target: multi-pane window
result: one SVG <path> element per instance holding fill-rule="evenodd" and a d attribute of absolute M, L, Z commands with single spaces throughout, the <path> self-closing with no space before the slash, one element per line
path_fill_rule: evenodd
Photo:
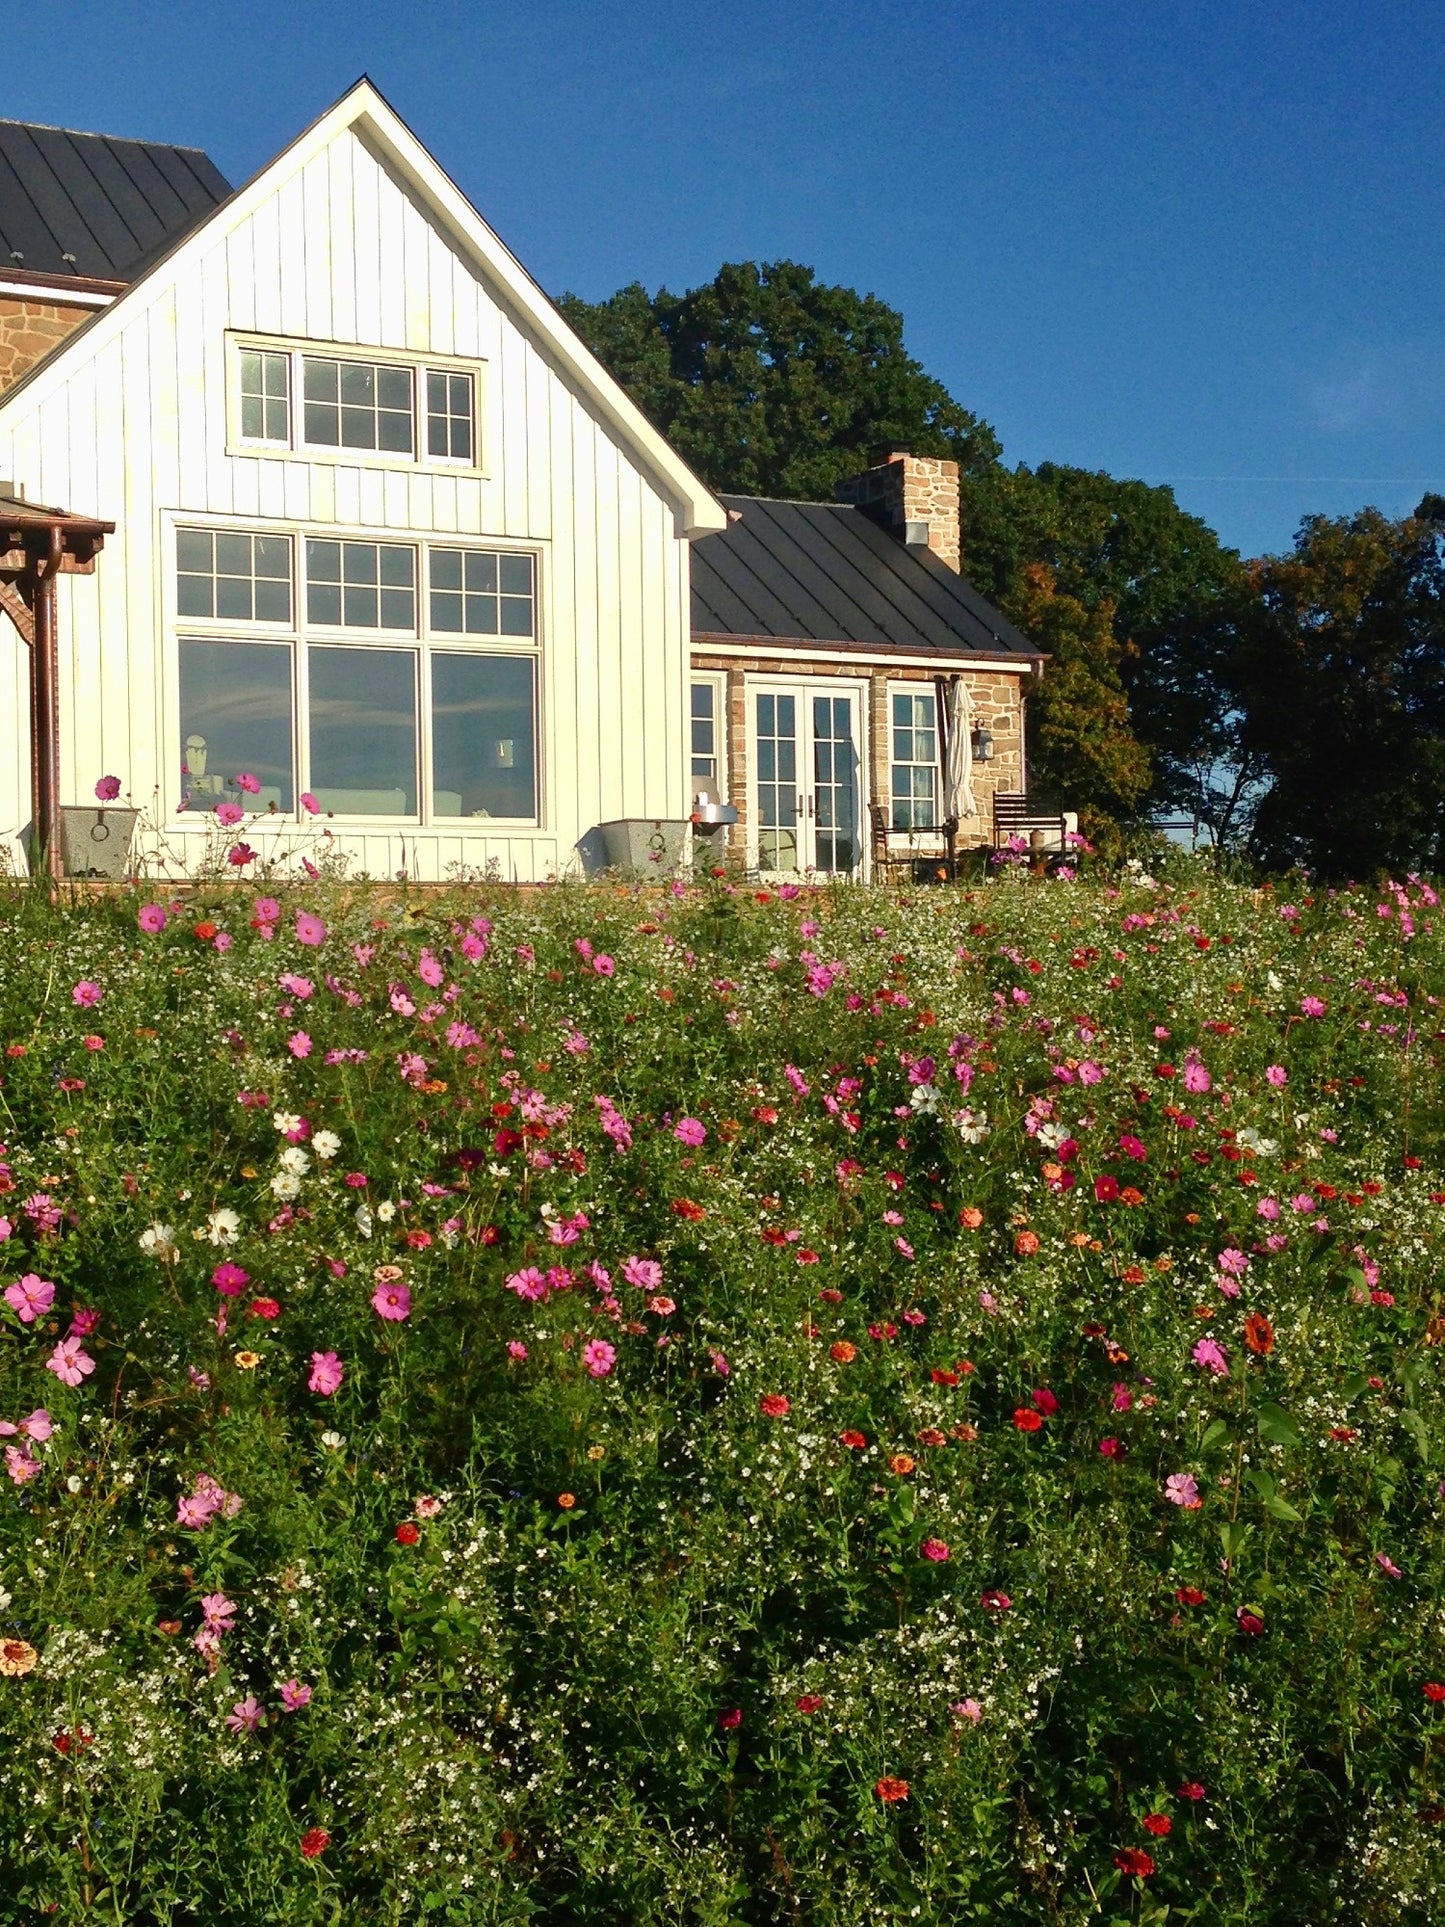
<path fill-rule="evenodd" d="M 290 816 L 304 791 L 321 810 L 342 818 L 536 820 L 539 808 L 537 559 L 532 554 L 302 535 L 178 529 L 176 546 L 182 808 L 213 812 L 222 801 Z M 305 594 L 292 594 L 294 555 L 304 540 Z M 255 774 L 261 791 L 238 791 L 236 776 Z"/>
<path fill-rule="evenodd" d="M 474 383 L 470 374 L 430 369 L 426 378 L 427 414 L 427 452 L 430 457 L 471 463 L 473 456 Z"/>
<path fill-rule="evenodd" d="M 335 627 L 416 631 L 416 550 L 413 546 L 315 539 L 307 539 L 307 620 L 313 624 Z"/>
<path fill-rule="evenodd" d="M 414 410 L 413 369 L 408 366 L 303 355 L 304 441 L 309 445 L 414 454 Z"/>
<path fill-rule="evenodd" d="M 292 538 L 180 528 L 177 535 L 177 607 L 182 618 L 216 618 L 239 622 L 290 622 L 292 605 Z"/>
<path fill-rule="evenodd" d="M 245 350 L 240 356 L 241 433 L 244 439 L 289 445 L 291 434 L 290 409 L 290 356 L 283 352 Z"/>
<path fill-rule="evenodd" d="M 451 634 L 529 637 L 535 633 L 535 593 L 534 564 L 532 555 L 437 548 L 429 550 L 430 621 L 434 631 Z"/>
<path fill-rule="evenodd" d="M 937 743 L 936 699 L 933 692 L 894 692 L 891 697 L 891 827 L 896 831 L 932 829 L 936 825 Z"/>
<path fill-rule="evenodd" d="M 691 684 L 691 773 L 694 778 L 706 779 L 715 786 L 719 775 L 719 757 L 717 703 L 717 687 L 712 681 L 696 681 Z"/>

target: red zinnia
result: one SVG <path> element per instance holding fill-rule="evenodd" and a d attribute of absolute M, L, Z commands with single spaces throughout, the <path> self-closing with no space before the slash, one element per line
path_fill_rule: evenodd
<path fill-rule="evenodd" d="M 1262 1313 L 1252 1312 L 1245 1317 L 1244 1336 L 1247 1348 L 1256 1355 L 1266 1356 L 1273 1351 L 1275 1339 L 1271 1323 Z"/>
<path fill-rule="evenodd" d="M 1197 1802 L 1206 1799 L 1206 1789 L 1201 1783 L 1192 1781 L 1183 1783 L 1177 1790 L 1177 1797 Z"/>
<path fill-rule="evenodd" d="M 303 1858 L 312 1859 L 319 1857 L 330 1843 L 330 1835 L 324 1828 L 312 1827 L 301 1836 L 300 1849 Z"/>
<path fill-rule="evenodd" d="M 1439 1703 L 1445 1700 L 1445 1685 L 1437 1682 L 1429 1682 L 1424 1685 L 1423 1690 L 1425 1698 L 1433 1703 Z"/>
<path fill-rule="evenodd" d="M 419 1528 L 411 1521 L 403 1521 L 395 1528 L 395 1537 L 397 1542 L 404 1546 L 412 1546 L 419 1542 L 420 1535 Z"/>
<path fill-rule="evenodd" d="M 815 1695 L 803 1695 L 796 1698 L 795 1705 L 797 1710 L 806 1715 L 811 1715 L 819 1711 L 823 1703 L 821 1696 Z"/>
<path fill-rule="evenodd" d="M 1166 1837 L 1172 1830 L 1172 1820 L 1167 1814 L 1155 1812 L 1144 1816 L 1142 1822 L 1143 1828 L 1156 1837 Z"/>
<path fill-rule="evenodd" d="M 789 1414 L 791 1408 L 789 1397 L 781 1394 L 769 1394 L 761 1397 L 759 1401 L 759 1409 L 762 1415 L 771 1418 L 780 1418 Z"/>
<path fill-rule="evenodd" d="M 1156 1871 L 1155 1863 L 1150 1855 L 1142 1849 L 1128 1848 L 1115 1853 L 1112 1860 L 1115 1867 L 1128 1876 L 1147 1878 Z"/>
<path fill-rule="evenodd" d="M 1175 1594 L 1176 1601 L 1181 1605 L 1188 1607 L 1196 1607 L 1205 1603 L 1206 1595 L 1197 1588 L 1185 1586 L 1178 1589 Z"/>
<path fill-rule="evenodd" d="M 875 1784 L 875 1794 L 885 1804 L 898 1803 L 907 1799 L 910 1791 L 909 1783 L 905 1780 L 884 1775 Z"/>
<path fill-rule="evenodd" d="M 1043 1426 L 1044 1420 L 1042 1415 L 1030 1407 L 1021 1407 L 1014 1410 L 1012 1422 L 1019 1431 L 1029 1433 L 1037 1431 Z"/>
<path fill-rule="evenodd" d="M 840 1441 L 847 1447 L 854 1450 L 862 1450 L 866 1448 L 867 1442 L 865 1435 L 858 1431 L 850 1429 L 839 1433 Z"/>

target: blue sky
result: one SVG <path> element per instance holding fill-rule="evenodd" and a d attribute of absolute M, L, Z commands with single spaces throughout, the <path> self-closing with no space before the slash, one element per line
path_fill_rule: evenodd
<path fill-rule="evenodd" d="M 598 297 L 633 279 L 681 290 L 729 259 L 795 257 L 902 310 L 910 349 L 966 404 L 995 425 L 1010 460 L 1055 459 L 1174 484 L 1179 499 L 1247 553 L 1286 547 L 1305 512 L 1343 513 L 1369 501 L 1396 515 L 1445 482 L 1445 236 L 1440 213 L 1445 65 L 1437 10 L 1390 0 L 1152 5 L 1109 1 L 739 0 L 708 7 L 513 0 L 350 0 L 74 0 L 8 47 L 0 110 L 12 117 L 201 145 L 234 182 L 254 170 L 365 70 L 546 288 Z"/>

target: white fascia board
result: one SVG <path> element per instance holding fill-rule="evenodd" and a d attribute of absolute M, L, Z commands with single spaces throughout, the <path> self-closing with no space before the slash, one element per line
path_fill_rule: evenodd
<path fill-rule="evenodd" d="M 956 656 L 943 657 L 904 655 L 896 653 L 869 655 L 866 650 L 831 650 L 825 643 L 811 648 L 779 643 L 776 647 L 753 639 L 736 642 L 694 638 L 689 642 L 693 655 L 735 658 L 757 661 L 776 659 L 803 662 L 828 661 L 841 675 L 894 668 L 926 668 L 942 674 L 973 670 L 1016 675 L 1024 679 L 1037 672 L 1037 658 Z"/>
<path fill-rule="evenodd" d="M 49 306 L 58 305 L 99 309 L 109 306 L 116 298 L 116 294 L 79 290 L 59 281 L 54 284 L 13 281 L 0 277 L 0 295 Z"/>
<path fill-rule="evenodd" d="M 298 173 L 343 130 L 364 131 L 445 225 L 524 323 L 545 344 L 615 431 L 676 502 L 687 539 L 725 530 L 728 513 L 646 418 L 570 327 L 545 294 L 369 80 L 363 79 L 159 260 L 101 314 L 81 328 L 27 378 L 15 383 L 0 399 L 0 411 L 32 386 L 42 396 L 54 378 L 65 379 L 73 355 L 102 349 L 114 326 L 112 315 L 129 315 L 141 300 L 166 288 L 190 258 L 247 220 L 282 181 Z"/>

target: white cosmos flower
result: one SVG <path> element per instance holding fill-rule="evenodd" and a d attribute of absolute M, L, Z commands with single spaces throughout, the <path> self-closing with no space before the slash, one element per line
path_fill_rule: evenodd
<path fill-rule="evenodd" d="M 272 1117 L 273 1126 L 280 1134 L 287 1135 L 300 1129 L 303 1121 L 299 1115 L 287 1113 L 279 1110 Z"/>
<path fill-rule="evenodd" d="M 298 1196 L 301 1188 L 299 1175 L 283 1169 L 273 1176 L 270 1182 L 270 1188 L 274 1196 L 281 1200 L 291 1200 Z"/>
<path fill-rule="evenodd" d="M 340 1449 L 345 1443 L 344 1436 L 334 1430 L 329 1430 L 322 1433 L 320 1442 L 326 1449 L 334 1451 Z"/>
<path fill-rule="evenodd" d="M 304 1174 L 310 1167 L 310 1155 L 298 1145 L 288 1145 L 280 1152 L 278 1161 L 282 1169 L 298 1175 Z"/>
<path fill-rule="evenodd" d="M 234 1210 L 227 1208 L 217 1208 L 210 1213 L 207 1219 L 207 1234 L 211 1243 L 216 1246 L 231 1246 L 237 1242 L 240 1226 L 240 1217 Z"/>
<path fill-rule="evenodd" d="M 1265 1137 L 1252 1126 L 1239 1131 L 1237 1139 L 1238 1144 L 1254 1152 L 1257 1157 L 1272 1157 L 1278 1155 L 1279 1148 L 1278 1141 Z"/>
<path fill-rule="evenodd" d="M 929 1082 L 914 1086 L 910 1098 L 910 1107 L 915 1113 L 933 1115 L 939 1108 L 940 1099 L 938 1089 Z"/>
<path fill-rule="evenodd" d="M 989 1133 L 989 1126 L 986 1112 L 965 1109 L 954 1113 L 951 1120 L 964 1142 L 971 1145 L 981 1143 Z"/>
<path fill-rule="evenodd" d="M 341 1148 L 341 1141 L 338 1135 L 328 1130 L 315 1132 L 311 1140 L 312 1149 L 319 1159 L 326 1161 L 334 1157 Z"/>
<path fill-rule="evenodd" d="M 396 1210 L 395 1204 L 388 1200 L 379 1204 L 376 1210 L 376 1216 L 383 1223 L 390 1223 L 395 1216 Z"/>
<path fill-rule="evenodd" d="M 153 1223 L 141 1234 L 139 1242 L 143 1252 L 164 1262 L 172 1260 L 179 1255 L 172 1227 L 158 1221 Z"/>
<path fill-rule="evenodd" d="M 1069 1134 L 1067 1128 L 1062 1122 L 1051 1120 L 1041 1125 L 1036 1135 L 1038 1143 L 1046 1149 L 1055 1150 L 1064 1142 Z"/>

